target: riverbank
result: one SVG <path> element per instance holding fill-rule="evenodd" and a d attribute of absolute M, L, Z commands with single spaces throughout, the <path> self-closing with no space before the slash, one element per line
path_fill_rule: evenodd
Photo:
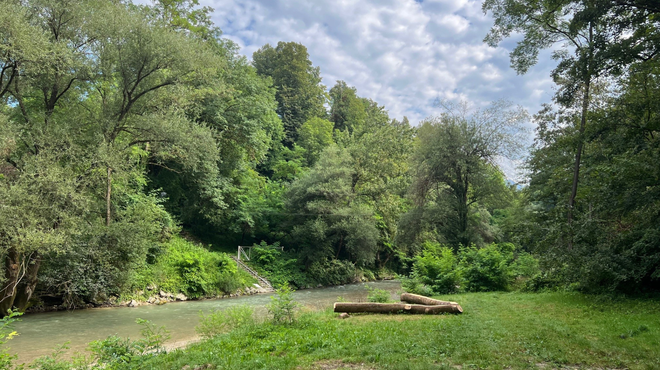
<path fill-rule="evenodd" d="M 275 325 L 264 323 L 239 327 L 228 333 L 158 356 L 145 357 L 132 364 L 137 368 L 182 369 L 447 369 L 479 368 L 504 369 L 659 369 L 658 356 L 660 352 L 660 302 L 655 300 L 620 299 L 569 293 L 471 293 L 438 298 L 459 301 L 465 310 L 462 315 L 419 316 L 399 315 L 355 315 L 341 321 L 329 309 L 319 312 L 303 312 L 294 325 Z"/>
<path fill-rule="evenodd" d="M 11 353 L 18 355 L 18 362 L 31 362 L 36 358 L 50 354 L 58 346 L 67 342 L 70 348 L 64 355 L 70 357 L 77 352 L 84 352 L 90 342 L 103 339 L 115 334 L 121 337 L 135 339 L 140 337 L 140 326 L 135 323 L 137 318 L 149 320 L 157 326 L 164 326 L 170 331 L 171 339 L 165 344 L 178 343 L 197 338 L 195 327 L 199 321 L 200 312 L 206 313 L 242 305 L 253 307 L 258 317 L 267 317 L 265 306 L 270 302 L 271 294 L 256 294 L 222 299 L 193 300 L 174 302 L 163 305 L 142 305 L 134 308 L 118 307 L 108 307 L 83 310 L 49 312 L 40 314 L 22 316 L 21 321 L 14 324 L 12 328 L 20 334 L 7 343 Z M 365 300 L 368 293 L 366 286 L 387 290 L 395 296 L 400 287 L 400 283 L 396 281 L 383 281 L 364 284 L 353 284 L 342 286 L 301 290 L 294 292 L 294 299 L 303 305 L 305 311 L 315 311 L 327 309 L 340 297 L 352 301 Z"/>

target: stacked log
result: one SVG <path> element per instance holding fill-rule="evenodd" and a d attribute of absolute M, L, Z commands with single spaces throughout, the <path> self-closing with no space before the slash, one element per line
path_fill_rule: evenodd
<path fill-rule="evenodd" d="M 463 311 L 460 305 L 456 304 L 440 305 L 434 305 L 430 306 L 426 305 L 420 305 L 400 303 L 360 303 L 336 302 L 334 305 L 334 312 L 355 313 L 399 313 L 422 314 L 455 313 L 462 313 Z"/>
<path fill-rule="evenodd" d="M 422 314 L 457 313 L 462 313 L 463 309 L 458 303 L 454 302 L 442 301 L 419 295 L 407 293 L 403 293 L 400 300 L 407 303 L 370 303 L 372 302 L 363 303 L 336 302 L 334 305 L 334 312 L 343 313 L 399 313 Z"/>
<path fill-rule="evenodd" d="M 456 305 L 459 304 L 455 302 L 443 301 L 434 299 L 420 295 L 413 294 L 409 293 L 402 293 L 400 299 L 404 302 L 420 304 L 427 305 Z"/>

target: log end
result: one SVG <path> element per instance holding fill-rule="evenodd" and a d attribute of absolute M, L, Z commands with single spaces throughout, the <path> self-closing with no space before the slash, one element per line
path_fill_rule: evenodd
<path fill-rule="evenodd" d="M 458 313 L 463 313 L 463 310 L 461 306 L 457 304 L 456 305 L 456 306 Z"/>

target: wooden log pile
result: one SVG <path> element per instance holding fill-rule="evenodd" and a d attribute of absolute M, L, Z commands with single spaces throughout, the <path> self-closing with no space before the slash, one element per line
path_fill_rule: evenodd
<path fill-rule="evenodd" d="M 370 302 L 362 303 L 338 302 L 334 303 L 334 312 L 341 313 L 399 313 L 422 314 L 457 313 L 462 313 L 463 309 L 458 303 L 454 302 L 442 301 L 419 295 L 407 293 L 403 293 L 401 296 L 402 303 L 374 303 Z"/>

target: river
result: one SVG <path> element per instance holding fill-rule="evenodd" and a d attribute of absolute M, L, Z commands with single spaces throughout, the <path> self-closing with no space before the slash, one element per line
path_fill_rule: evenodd
<path fill-rule="evenodd" d="M 38 357 L 51 354 L 56 347 L 68 342 L 68 357 L 77 352 L 85 351 L 89 342 L 106 338 L 110 335 L 116 334 L 122 337 L 139 338 L 140 326 L 134 322 L 138 318 L 149 320 L 159 326 L 164 325 L 172 336 L 166 344 L 172 348 L 199 339 L 194 329 L 199 320 L 199 314 L 239 305 L 247 305 L 255 308 L 256 315 L 264 315 L 272 293 L 231 298 L 178 302 L 174 302 L 163 305 L 146 305 L 133 308 L 124 307 L 99 308 L 80 310 L 30 314 L 22 317 L 20 322 L 14 323 L 12 328 L 20 334 L 6 344 L 10 353 L 18 355 L 18 363 L 31 361 Z M 302 290 L 294 292 L 294 299 L 305 307 L 317 310 L 326 309 L 340 297 L 348 301 L 366 301 L 367 291 L 366 286 L 387 290 L 394 294 L 400 290 L 400 283 L 396 281 L 379 281 L 334 287 Z"/>

